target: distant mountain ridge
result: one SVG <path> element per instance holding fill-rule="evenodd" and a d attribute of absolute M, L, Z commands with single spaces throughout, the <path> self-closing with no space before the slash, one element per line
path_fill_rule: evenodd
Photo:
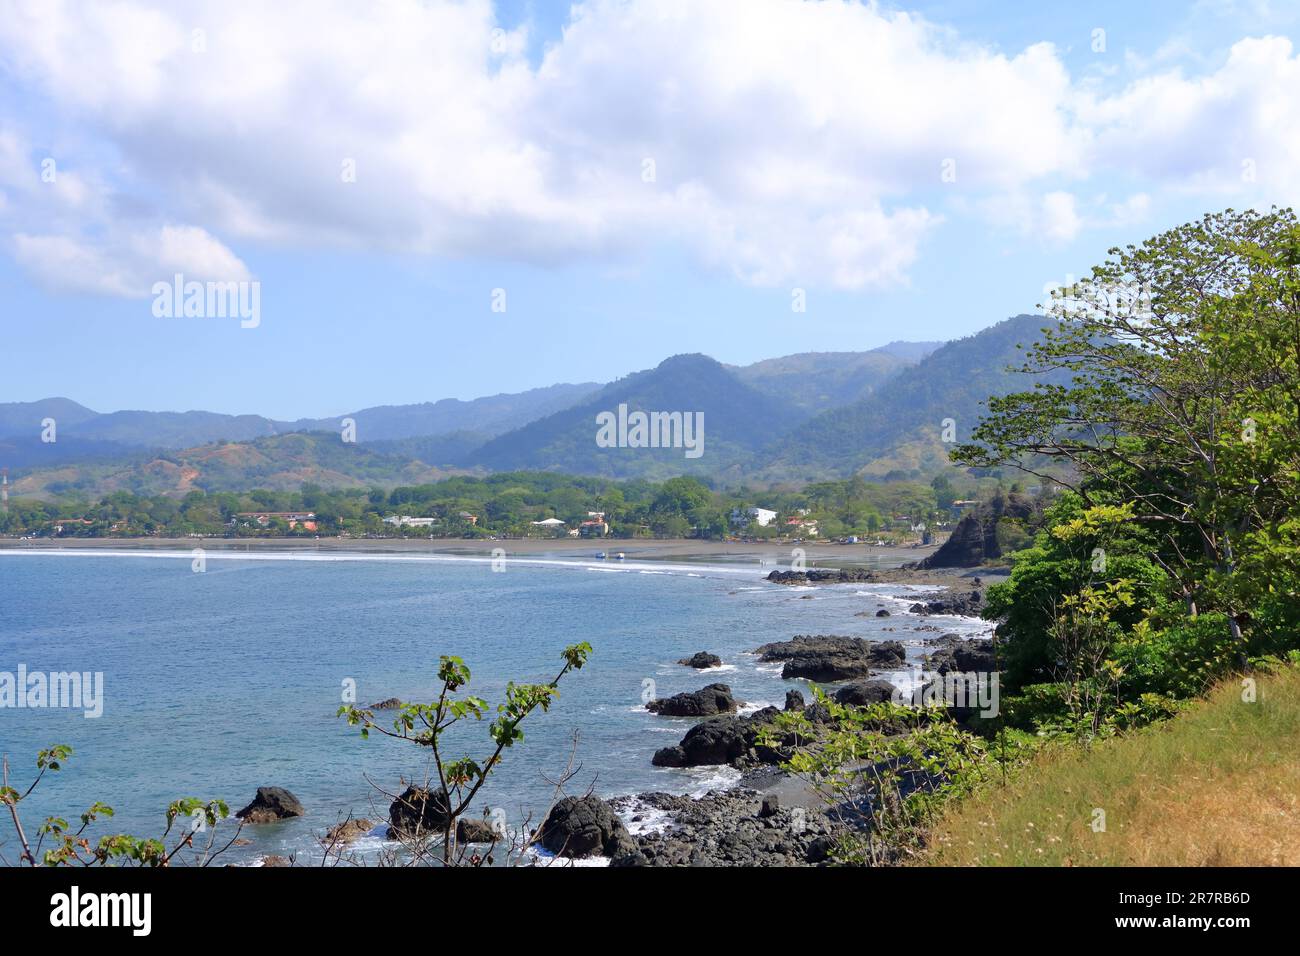
<path fill-rule="evenodd" d="M 570 384 L 565 383 L 511 394 L 505 393 L 467 401 L 455 399 L 401 406 L 378 406 L 327 418 L 280 421 L 257 415 L 234 415 L 201 411 L 120 411 L 101 414 L 66 398 L 54 398 L 33 402 L 0 404 L 0 466 L 22 468 L 71 462 L 137 458 L 141 450 L 174 451 L 222 441 L 244 442 L 280 434 L 321 431 L 340 433 L 344 417 L 355 421 L 357 441 L 391 440 L 470 432 L 480 436 L 479 443 L 578 401 L 601 387 L 598 383 Z M 42 441 L 42 421 L 54 419 L 57 442 Z"/>
<path fill-rule="evenodd" d="M 968 440 L 988 397 L 1032 387 L 1032 380 L 1010 369 L 1023 363 L 1026 349 L 1041 337 L 1041 330 L 1052 322 L 1041 315 L 1020 314 L 967 337 L 949 342 L 891 378 L 887 389 L 860 401 L 822 413 L 768 447 L 750 467 L 754 477 L 776 480 L 793 472 L 810 477 L 833 477 L 862 473 L 872 477 L 902 477 L 877 467 L 882 456 L 894 458 L 893 472 L 921 473 L 946 465 L 949 443 L 943 442 L 943 420 L 952 418 L 956 443 Z"/>
<path fill-rule="evenodd" d="M 865 352 L 823 352 L 801 353 L 760 361 L 744 367 L 727 366 L 741 381 L 805 412 L 810 416 L 864 398 L 916 360 L 877 349 Z"/>
<path fill-rule="evenodd" d="M 467 462 L 493 470 L 553 470 L 616 477 L 668 475 L 713 472 L 726 463 L 742 460 L 774 435 L 804 417 L 796 408 L 748 385 L 715 359 L 698 354 L 672 356 L 653 369 L 634 373 L 610 384 L 583 403 L 538 420 L 489 441 L 470 455 Z M 705 427 L 705 451 L 700 459 L 688 459 L 683 448 L 602 448 L 596 444 L 597 414 L 616 411 L 621 404 L 633 411 L 702 413 Z"/>
<path fill-rule="evenodd" d="M 66 398 L 0 405 L 0 466 L 14 468 L 13 493 L 93 495 L 108 490 L 246 489 L 308 481 L 328 486 L 381 486 L 430 480 L 447 473 L 534 470 L 649 480 L 693 473 L 717 482 L 797 482 L 856 474 L 883 479 L 922 477 L 949 466 L 940 432 L 946 418 L 954 419 L 957 440 L 968 438 L 986 398 L 1030 385 L 1012 370 L 1049 320 L 1021 314 L 966 338 L 944 344 L 897 342 L 865 352 L 798 353 L 742 366 L 726 366 L 703 354 L 676 355 L 603 386 L 592 383 L 566 384 L 482 398 L 367 408 L 343 417 L 290 421 L 202 412 L 96 412 Z M 620 409 L 704 415 L 704 456 L 692 458 L 681 448 L 603 448 L 596 440 L 598 414 Z M 42 444 L 38 427 L 45 416 L 58 420 L 58 443 Z M 344 417 L 355 419 L 358 443 L 343 442 L 339 427 Z"/>
<path fill-rule="evenodd" d="M 192 491 L 298 490 L 305 482 L 331 488 L 387 486 L 433 482 L 452 474 L 419 461 L 380 454 L 360 444 L 343 442 L 335 431 L 267 436 L 244 442 L 224 442 L 158 455 L 140 452 L 131 460 L 87 463 L 47 468 L 11 481 L 11 494 L 44 498 L 74 495 L 93 499 L 119 490 L 141 495 L 171 495 L 180 497 Z"/>

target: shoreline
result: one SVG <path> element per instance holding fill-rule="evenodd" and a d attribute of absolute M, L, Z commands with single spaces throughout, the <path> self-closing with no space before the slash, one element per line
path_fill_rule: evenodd
<path fill-rule="evenodd" d="M 191 551 L 197 547 L 209 552 L 226 551 L 358 554 L 436 554 L 490 558 L 497 547 L 504 550 L 507 556 L 593 557 L 602 551 L 612 555 L 623 552 L 627 560 L 737 563 L 769 561 L 773 568 L 789 566 L 794 548 L 801 549 L 809 566 L 833 566 L 889 569 L 924 558 L 936 551 L 938 546 L 874 546 L 807 542 L 733 542 L 698 539 L 462 539 L 266 538 L 42 538 L 25 540 L 9 537 L 0 539 L 0 550 L 46 551 L 91 550 Z"/>
<path fill-rule="evenodd" d="M 356 558 L 360 560 L 490 560 L 494 548 L 529 563 L 588 564 L 603 550 L 611 565 L 647 563 L 721 566 L 729 571 L 762 573 L 791 568 L 793 547 L 802 548 L 807 568 L 864 570 L 879 584 L 936 585 L 953 598 L 999 580 L 1007 569 L 988 567 L 917 570 L 900 567 L 932 554 L 937 547 L 883 547 L 802 542 L 778 543 L 726 542 L 692 539 L 637 540 L 487 539 L 149 538 L 0 539 L 0 553 L 89 555 L 188 558 L 196 547 L 237 561 L 246 553 L 253 560 L 288 560 L 319 554 L 321 560 Z M 737 779 L 705 792 L 638 791 L 622 796 L 599 796 L 630 826 L 649 811 L 662 820 L 655 834 L 635 830 L 636 865 L 682 865 L 690 860 L 718 865 L 816 865 L 832 833 L 822 821 L 823 806 L 806 783 L 770 764 L 742 769 Z M 853 587 L 857 581 L 796 582 L 790 590 L 807 591 Z M 789 829 L 794 818 L 814 824 L 803 836 L 792 836 Z M 776 830 L 782 834 L 778 843 L 770 844 Z M 622 551 L 624 561 L 611 557 Z M 771 581 L 773 587 L 791 586 Z"/>
<path fill-rule="evenodd" d="M 755 566 L 765 572 L 790 569 L 795 547 L 801 549 L 807 569 L 866 570 L 879 582 L 939 586 L 950 591 L 981 586 L 1006 578 L 1008 566 L 989 566 L 919 569 L 904 567 L 932 555 L 939 546 L 883 546 L 801 542 L 793 543 L 726 542 L 697 539 L 608 539 L 577 541 L 565 539 L 493 539 L 187 538 L 66 538 L 25 540 L 0 536 L 0 553 L 93 555 L 97 550 L 117 556 L 136 551 L 142 556 L 189 558 L 196 548 L 213 555 L 249 554 L 269 560 L 316 555 L 365 560 L 436 558 L 488 561 L 499 547 L 507 557 L 539 564 L 591 562 L 603 551 L 610 566 L 650 563 L 711 566 L 738 570 Z M 836 582 L 807 582 L 812 587 L 836 586 Z"/>

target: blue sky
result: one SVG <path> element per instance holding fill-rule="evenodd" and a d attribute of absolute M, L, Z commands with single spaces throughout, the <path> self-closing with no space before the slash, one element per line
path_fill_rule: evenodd
<path fill-rule="evenodd" d="M 693 350 L 736 364 L 806 350 L 860 350 L 898 339 L 952 339 L 1036 306 L 1047 285 L 1083 275 L 1107 250 L 1224 206 L 1294 204 L 1300 189 L 1300 25 L 1293 5 L 1260 3 L 927 3 L 899 6 L 759 0 L 556 3 L 401 1 L 372 6 L 327 2 L 260 6 L 195 0 L 156 6 L 128 0 L 110 18 L 89 7 L 13 2 L 0 22 L 0 320 L 4 343 L 0 402 L 64 395 L 96 408 L 203 409 L 293 417 L 337 414 L 369 405 L 471 397 L 565 381 L 607 380 Z M 180 272 L 189 280 L 258 282 L 262 309 L 256 329 L 225 318 L 161 318 L 153 314 L 151 286 Z M 807 312 L 791 312 L 792 290 L 805 290 Z M 505 289 L 506 311 L 492 311 L 493 289 Z"/>

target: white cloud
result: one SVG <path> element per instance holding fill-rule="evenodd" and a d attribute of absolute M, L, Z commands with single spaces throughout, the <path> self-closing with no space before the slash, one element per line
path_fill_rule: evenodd
<path fill-rule="evenodd" d="M 549 262 L 676 242 L 746 282 L 862 288 L 903 282 L 947 202 L 979 210 L 993 223 L 1061 244 L 1102 225 L 1142 221 L 1156 185 L 1175 181 L 1195 190 L 1239 190 L 1241 161 L 1250 157 L 1281 192 L 1300 192 L 1300 67 L 1285 39 L 1242 40 L 1219 70 L 1193 79 L 1171 69 L 1109 94 L 1070 76 L 1053 47 L 1039 43 L 1011 56 L 966 43 L 914 16 L 853 3 L 780 0 L 592 0 L 574 7 L 562 37 L 530 64 L 526 30 L 501 31 L 489 0 L 393 0 L 363 5 L 327 0 L 269 5 L 195 0 L 154 8 L 134 0 L 84 7 L 32 0 L 13 3 L 0 24 L 0 55 L 13 83 L 46 102 L 84 150 L 59 158 L 73 176 L 63 196 L 12 186 L 0 213 L 20 260 L 46 279 L 86 269 L 80 282 L 111 291 L 182 260 L 210 269 L 239 271 L 244 264 L 225 244 L 349 245 L 449 256 L 487 256 Z M 1117 203 L 1084 183 L 1113 172 L 1154 182 Z M 0 189 L 12 163 L 0 129 Z M 955 160 L 957 183 L 940 185 L 941 162 Z M 654 182 L 642 181 L 645 160 L 654 160 Z M 340 175 L 347 161 L 355 163 L 355 183 Z"/>
<path fill-rule="evenodd" d="M 18 232 L 11 240 L 14 259 L 47 287 L 71 291 L 134 298 L 147 297 L 154 282 L 169 280 L 178 272 L 188 279 L 241 281 L 252 277 L 244 263 L 219 241 L 197 226 L 166 226 L 136 230 L 114 229 L 109 241 L 89 241 L 66 235 L 32 235 Z"/>
<path fill-rule="evenodd" d="M 1076 206 L 1076 200 L 1073 194 L 1063 191 L 1053 191 L 1044 196 L 1042 205 L 1043 223 L 1043 231 L 1048 238 L 1057 241 L 1068 241 L 1073 239 L 1081 230 L 1081 222 Z"/>

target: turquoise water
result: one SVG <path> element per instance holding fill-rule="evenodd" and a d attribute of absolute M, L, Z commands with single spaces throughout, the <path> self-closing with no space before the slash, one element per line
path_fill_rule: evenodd
<path fill-rule="evenodd" d="M 73 818 L 96 799 L 115 807 L 118 816 L 91 832 L 161 833 L 166 805 L 178 796 L 219 797 L 238 810 L 262 784 L 287 787 L 307 806 L 305 818 L 244 829 L 250 845 L 232 850 L 225 860 L 250 861 L 266 853 L 313 853 L 315 834 L 348 815 L 385 819 L 388 802 L 367 779 L 395 790 L 401 777 L 424 780 L 426 755 L 413 745 L 372 735 L 367 742 L 335 715 L 347 680 L 354 680 L 360 705 L 388 698 L 430 700 L 440 653 L 461 655 L 474 673 L 468 690 L 496 705 L 508 680 L 543 681 L 555 675 L 563 646 L 586 639 L 595 649 L 588 667 L 565 678 L 557 704 L 525 722 L 525 741 L 511 750 L 477 803 L 501 808 L 513 825 L 545 806 L 552 791 L 545 778 L 564 770 L 577 732 L 580 770 L 568 790 L 614 795 L 652 789 L 695 793 L 736 779 L 724 768 L 660 769 L 649 764 L 654 750 L 677 742 L 691 722 L 654 717 L 641 707 L 645 680 L 662 697 L 722 680 L 751 708 L 783 702 L 787 688 L 808 689 L 745 653 L 758 644 L 803 633 L 833 633 L 906 640 L 927 637 L 904 610 L 919 591 L 899 585 L 850 585 L 812 590 L 769 585 L 759 564 L 702 566 L 562 560 L 510 561 L 502 574 L 483 561 L 432 557 L 207 556 L 207 571 L 193 573 L 188 552 L 168 556 L 0 553 L 0 670 L 103 672 L 104 715 L 89 720 L 78 710 L 0 708 L 0 752 L 9 756 L 12 784 L 27 784 L 37 750 L 56 742 L 72 745 L 75 756 L 23 805 L 29 834 L 47 813 Z M 456 742 L 482 760 L 491 750 L 486 721 L 466 726 Z M 724 670 L 697 672 L 673 663 L 701 649 L 722 655 Z M 942 630 L 975 633 L 979 623 L 945 618 Z M 895 612 L 891 618 L 855 617 L 882 604 Z M 16 859 L 11 833 L 0 826 L 4 856 Z"/>

